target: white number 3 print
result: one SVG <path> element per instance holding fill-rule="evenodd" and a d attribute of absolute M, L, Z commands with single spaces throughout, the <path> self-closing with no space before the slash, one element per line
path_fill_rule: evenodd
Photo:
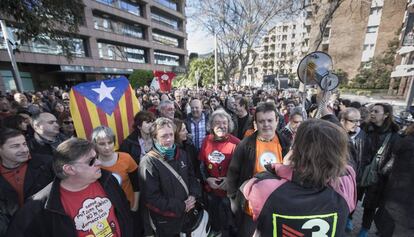
<path fill-rule="evenodd" d="M 313 219 L 308 221 L 303 224 L 302 229 L 313 229 L 313 227 L 318 226 L 319 228 L 320 229 L 316 232 L 312 232 L 312 237 L 328 237 L 328 235 L 327 234 L 330 228 L 330 226 L 328 222 L 322 219 Z"/>

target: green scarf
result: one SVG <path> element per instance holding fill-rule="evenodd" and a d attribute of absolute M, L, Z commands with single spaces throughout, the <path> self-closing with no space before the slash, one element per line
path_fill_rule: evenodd
<path fill-rule="evenodd" d="M 167 160 L 171 160 L 173 159 L 175 154 L 176 146 L 175 144 L 171 147 L 170 148 L 162 146 L 156 141 L 154 141 L 155 147 L 162 155 L 166 157 Z"/>

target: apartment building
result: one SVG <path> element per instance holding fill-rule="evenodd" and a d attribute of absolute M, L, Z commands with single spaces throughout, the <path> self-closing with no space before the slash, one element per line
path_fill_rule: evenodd
<path fill-rule="evenodd" d="M 78 34 L 72 42 L 72 52 L 75 56 L 72 61 L 68 61 L 62 54 L 61 48 L 54 42 L 45 38 L 47 42 L 32 41 L 19 46 L 19 52 L 15 54 L 16 59 L 23 82 L 24 89 L 29 90 L 45 88 L 51 85 L 72 85 L 82 81 L 102 79 L 115 75 L 129 75 L 134 69 L 157 70 L 184 72 L 187 61 L 187 54 L 186 43 L 187 39 L 185 9 L 186 0 L 84 0 L 85 7 L 84 9 L 85 21 L 80 27 Z M 0 90 L 5 91 L 15 88 L 12 73 L 12 69 L 3 36 L 0 32 Z M 13 21 L 6 22 L 12 31 L 19 30 L 13 27 Z"/>
<path fill-rule="evenodd" d="M 391 79 L 389 93 L 391 95 L 396 95 L 401 97 L 406 98 L 407 106 L 412 105 L 414 97 L 414 79 L 413 81 L 414 73 L 414 0 L 408 0 L 406 9 L 402 23 L 403 26 L 399 37 L 400 43 L 400 47 L 397 52 L 401 59 L 400 65 L 396 65 L 394 70 L 391 74 Z M 396 92 L 392 89 L 398 85 L 398 89 Z"/>
<path fill-rule="evenodd" d="M 308 51 L 310 27 L 310 23 L 305 16 L 301 16 L 291 21 L 278 22 L 262 39 L 261 45 L 255 49 L 255 54 L 251 55 L 257 57 L 253 64 L 248 66 L 245 73 L 246 77 L 246 84 L 260 85 L 264 76 L 272 75 L 276 78 L 279 76 L 285 76 L 291 73 L 296 74 L 297 68 L 300 61 Z"/>
<path fill-rule="evenodd" d="M 388 43 L 396 37 L 398 32 L 401 27 L 401 22 L 404 16 L 407 0 L 373 0 L 363 1 L 345 0 L 335 12 L 325 31 L 322 36 L 322 43 L 318 50 L 324 51 L 332 56 L 334 69 L 341 69 L 348 73 L 349 79 L 354 78 L 357 73 L 360 66 L 376 56 L 382 55 L 384 51 L 388 49 Z M 312 43 L 318 34 L 321 15 L 325 14 L 325 9 L 316 7 L 312 7 L 310 13 L 312 16 L 312 21 L 310 37 Z M 330 0 L 313 0 L 314 6 L 327 4 Z"/>

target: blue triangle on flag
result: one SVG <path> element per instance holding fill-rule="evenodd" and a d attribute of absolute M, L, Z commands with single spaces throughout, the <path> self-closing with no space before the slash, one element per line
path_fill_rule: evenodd
<path fill-rule="evenodd" d="M 114 78 L 108 80 L 104 80 L 91 82 L 81 83 L 73 87 L 73 89 L 88 99 L 107 114 L 112 116 L 112 114 L 119 102 L 119 101 L 124 94 L 129 85 L 129 81 L 124 77 Z"/>

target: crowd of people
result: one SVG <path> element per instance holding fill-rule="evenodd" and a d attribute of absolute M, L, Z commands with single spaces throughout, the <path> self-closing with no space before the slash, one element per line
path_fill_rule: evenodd
<path fill-rule="evenodd" d="M 341 236 L 359 227 L 359 237 L 367 236 L 373 222 L 377 225 L 378 236 L 414 236 L 414 175 L 414 123 L 397 124 L 394 120 L 393 106 L 385 103 L 366 105 L 340 98 L 337 93 L 316 93 L 307 97 L 295 90 L 266 90 L 252 88 L 186 89 L 175 88 L 172 92 L 161 92 L 145 87 L 135 90 L 141 109 L 135 116 L 132 132 L 115 151 L 116 137 L 111 128 L 104 126 L 95 127 L 89 139 L 77 138 L 69 108 L 69 93 L 56 87 L 42 92 L 0 95 L 0 237 L 7 236 L 96 236 L 224 236 Z M 362 226 L 355 227 L 352 218 L 358 200 L 362 202 L 363 210 Z"/>

